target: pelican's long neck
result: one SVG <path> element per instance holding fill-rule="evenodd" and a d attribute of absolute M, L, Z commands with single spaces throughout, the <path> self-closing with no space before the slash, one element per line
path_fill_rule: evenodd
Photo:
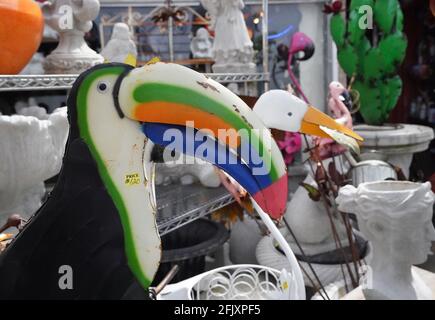
<path fill-rule="evenodd" d="M 161 244 L 156 223 L 156 209 L 154 191 L 154 167 L 150 160 L 153 143 L 147 139 L 141 131 L 139 123 L 125 118 L 121 119 L 116 112 L 115 108 L 102 103 L 98 103 L 89 108 L 79 116 L 80 135 L 86 142 L 97 164 L 99 173 L 105 186 L 119 213 L 124 233 L 125 250 L 130 268 L 143 287 L 148 288 L 158 268 L 161 256 Z M 91 98 L 87 101 L 95 101 Z"/>

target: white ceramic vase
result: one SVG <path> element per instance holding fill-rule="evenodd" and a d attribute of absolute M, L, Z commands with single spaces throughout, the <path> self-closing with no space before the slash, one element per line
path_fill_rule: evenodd
<path fill-rule="evenodd" d="M 387 299 L 433 299 L 433 289 L 417 273 L 412 270 L 412 266 L 424 263 L 431 252 L 432 243 L 435 239 L 435 230 L 432 223 L 433 205 L 435 197 L 431 190 L 431 186 L 429 182 L 423 184 L 404 181 L 381 181 L 360 184 L 358 188 L 348 185 L 340 189 L 337 199 L 339 211 L 356 213 L 360 230 L 371 243 L 371 255 L 368 260 L 369 273 L 362 288 L 366 298 L 373 297 L 383 297 Z"/>
<path fill-rule="evenodd" d="M 0 115 L 0 223 L 4 222 L 10 214 L 18 213 L 25 218 L 29 217 L 40 207 L 42 198 L 45 193 L 44 181 L 57 174 L 60 170 L 66 141 L 68 133 L 67 107 L 57 109 L 45 119 L 39 119 L 34 116 L 15 115 L 9 116 Z"/>
<path fill-rule="evenodd" d="M 256 249 L 258 242 L 263 238 L 263 233 L 259 226 L 263 226 L 263 230 L 266 228 L 260 219 L 257 220 L 249 215 L 245 214 L 244 219 L 236 222 L 231 229 L 231 234 L 229 242 L 230 248 L 230 260 L 235 264 L 258 264 L 256 256 Z"/>

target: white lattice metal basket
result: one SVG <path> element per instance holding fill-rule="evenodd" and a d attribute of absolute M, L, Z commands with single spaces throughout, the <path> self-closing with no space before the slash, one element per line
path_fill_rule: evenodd
<path fill-rule="evenodd" d="M 292 300 L 304 298 L 299 296 L 294 274 L 285 270 L 279 271 L 275 269 L 259 265 L 250 265 L 235 265 L 218 268 L 201 274 L 178 283 L 166 286 L 156 299 L 167 300 L 183 299 L 188 300 L 246 300 L 250 299 L 261 300 Z"/>

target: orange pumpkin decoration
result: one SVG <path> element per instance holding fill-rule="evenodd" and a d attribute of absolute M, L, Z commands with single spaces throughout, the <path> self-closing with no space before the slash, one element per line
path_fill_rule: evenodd
<path fill-rule="evenodd" d="M 0 74 L 17 74 L 24 68 L 38 48 L 41 42 L 44 25 L 44 19 L 40 8 L 38 4 L 32 0 L 0 0 Z"/>

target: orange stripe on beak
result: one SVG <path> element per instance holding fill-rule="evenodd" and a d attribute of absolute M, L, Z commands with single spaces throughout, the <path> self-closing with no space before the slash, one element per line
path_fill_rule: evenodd
<path fill-rule="evenodd" d="M 236 130 L 229 124 L 216 115 L 192 107 L 188 105 L 163 101 L 155 101 L 153 102 L 143 103 L 136 106 L 133 112 L 133 116 L 136 120 L 144 122 L 171 124 L 183 126 L 187 125 L 189 121 L 194 121 L 194 127 L 199 130 L 204 129 L 210 130 L 219 141 L 232 148 L 237 148 L 240 143 L 240 138 Z"/>

